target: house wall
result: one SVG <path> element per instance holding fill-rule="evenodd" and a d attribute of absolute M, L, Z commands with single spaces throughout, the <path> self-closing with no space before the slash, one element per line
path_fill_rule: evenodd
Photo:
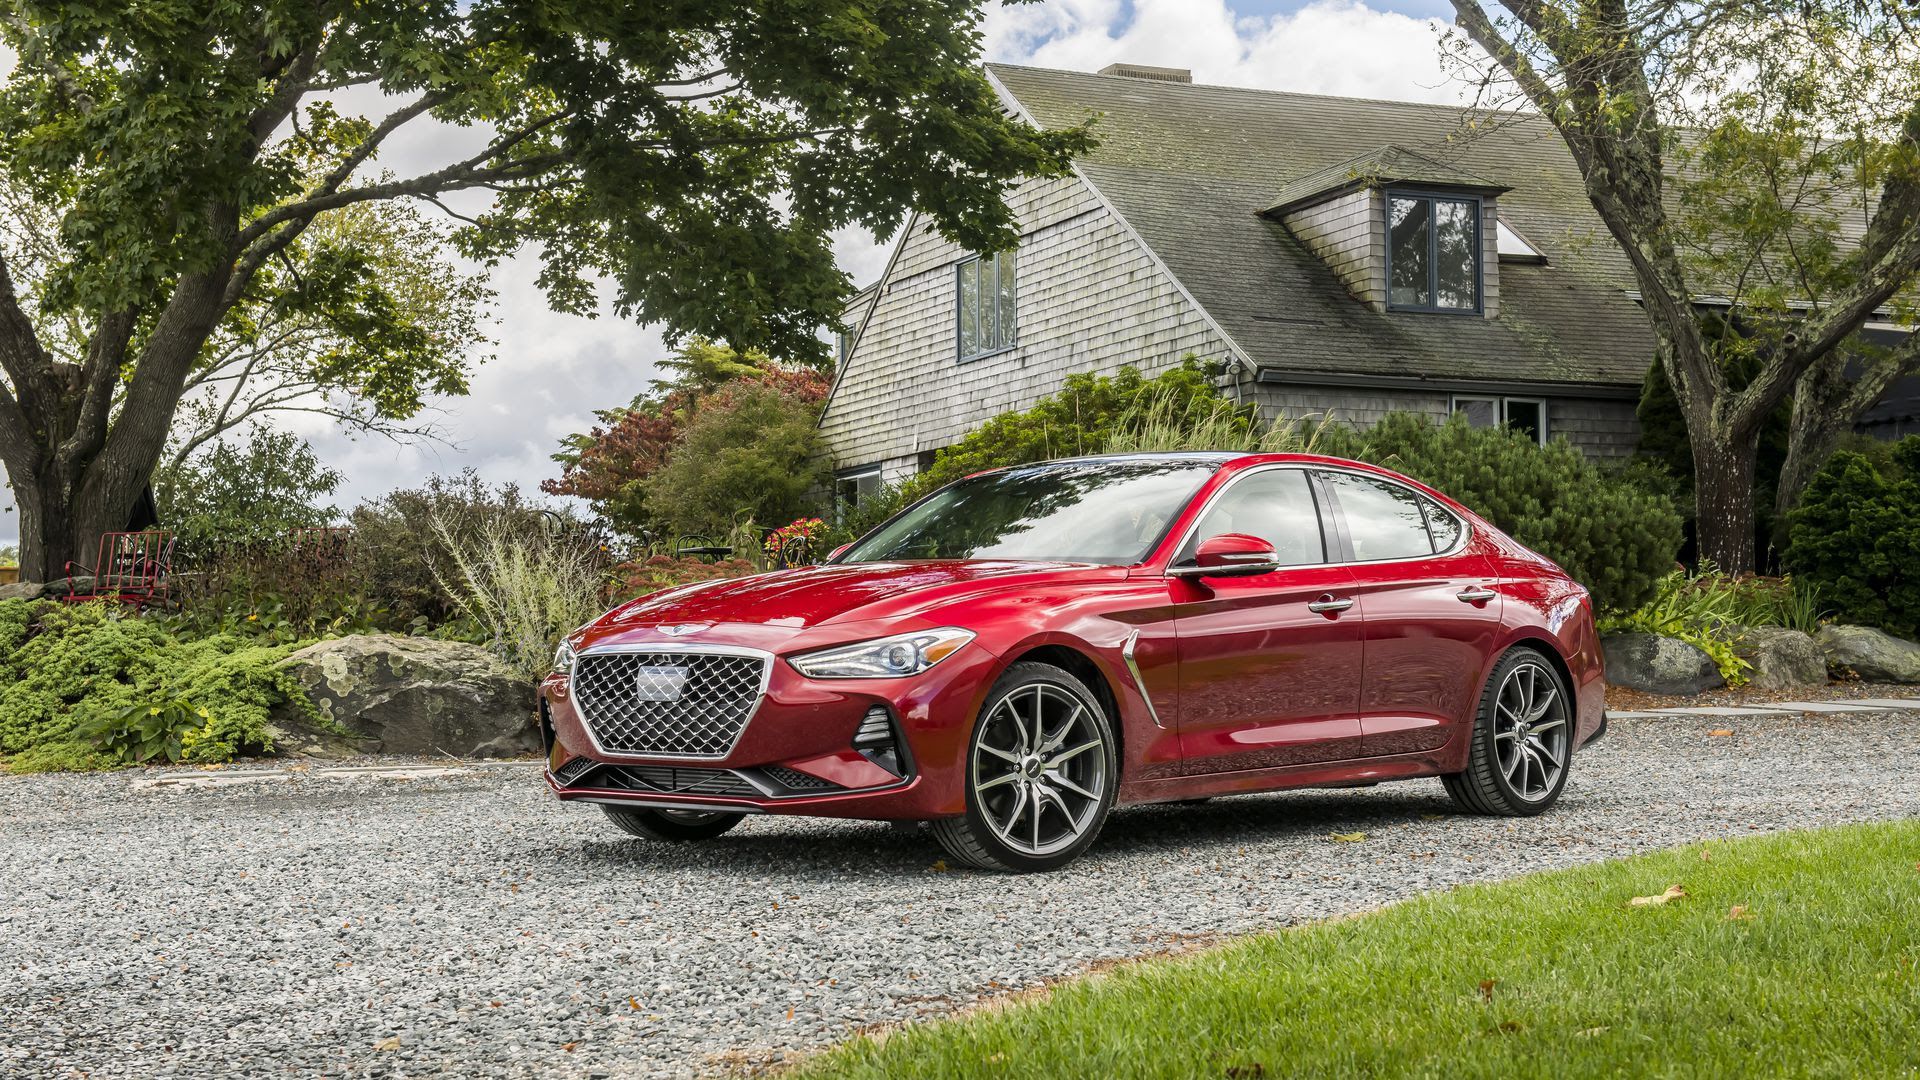
<path fill-rule="evenodd" d="M 1364 429 L 1377 423 L 1390 411 L 1414 412 L 1440 422 L 1449 416 L 1452 393 L 1436 391 L 1257 384 L 1242 389 L 1258 401 L 1264 421 L 1320 416 L 1332 410 L 1337 421 Z M 1555 396 L 1549 388 L 1532 393 L 1510 393 L 1506 396 L 1543 397 L 1547 402 L 1547 437 L 1562 437 L 1590 458 L 1604 460 L 1624 458 L 1634 453 L 1639 435 L 1635 401 Z"/>
<path fill-rule="evenodd" d="M 1353 295 L 1375 312 L 1387 311 L 1385 196 L 1380 189 L 1367 187 L 1285 215 L 1282 222 L 1319 257 L 1326 261 Z M 1481 238 L 1484 316 L 1495 318 L 1500 312 L 1499 265 L 1497 247 L 1498 199 L 1488 196 L 1482 200 Z"/>
<path fill-rule="evenodd" d="M 918 223 L 898 251 L 865 330 L 854 346 L 820 425 L 838 467 L 884 463 L 891 479 L 909 469 L 917 453 L 950 445 L 993 415 L 1030 406 L 1076 372 L 1110 373 L 1129 363 L 1150 374 L 1176 364 L 1189 352 L 1210 360 L 1227 356 L 1229 345 L 1120 219 L 1077 177 L 1027 181 L 1009 199 L 1022 232 L 1017 254 L 1017 345 L 1005 351 L 963 363 L 957 360 L 955 263 L 971 254 Z"/>

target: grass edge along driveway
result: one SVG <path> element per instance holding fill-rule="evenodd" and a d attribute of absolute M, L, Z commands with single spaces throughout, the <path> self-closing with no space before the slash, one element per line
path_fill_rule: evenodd
<path fill-rule="evenodd" d="M 1243 1080 L 1297 1076 L 1875 1076 L 1920 1075 L 1920 820 L 1831 828 L 1704 844 L 1419 897 L 1365 916 L 1308 925 L 1177 958 L 1144 961 L 1062 984 L 1041 997 L 854 1041 L 800 1065 L 795 1077 L 1203 1077 Z M 1686 894 L 1662 903 L 1630 904 L 1677 886 Z"/>

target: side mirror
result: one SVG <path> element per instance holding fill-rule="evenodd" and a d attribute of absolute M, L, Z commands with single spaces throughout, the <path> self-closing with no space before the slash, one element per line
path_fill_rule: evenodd
<path fill-rule="evenodd" d="M 832 562 L 853 545 L 849 542 L 840 545 L 831 550 L 825 561 Z"/>
<path fill-rule="evenodd" d="M 1168 572 L 1175 576 L 1202 577 L 1228 577 L 1251 576 L 1273 572 L 1281 567 L 1278 554 L 1267 541 L 1250 535 L 1229 533 L 1209 537 L 1198 546 L 1193 564 L 1171 568 Z"/>

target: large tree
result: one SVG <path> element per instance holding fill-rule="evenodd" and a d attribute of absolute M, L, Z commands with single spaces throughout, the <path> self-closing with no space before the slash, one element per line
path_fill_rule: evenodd
<path fill-rule="evenodd" d="M 1557 128 L 1584 178 L 1587 196 L 1628 261 L 1656 339 L 1656 359 L 1680 406 L 1692 451 L 1700 552 L 1725 570 L 1740 572 L 1754 567 L 1755 458 L 1766 420 L 1791 396 L 1794 403 L 1780 505 L 1788 505 L 1838 437 L 1901 374 L 1920 366 L 1920 339 L 1888 351 L 1867 341 L 1862 331 L 1876 318 L 1911 324 L 1911 295 L 1920 265 L 1920 26 L 1896 0 L 1814 0 L 1792 7 L 1665 0 L 1502 0 L 1507 14 L 1494 18 L 1476 0 L 1453 0 L 1460 28 L 1494 63 L 1485 74 L 1517 92 Z"/>
<path fill-rule="evenodd" d="M 267 267 L 328 216 L 355 205 L 406 199 L 439 202 L 464 220 L 457 240 L 466 254 L 487 261 L 531 244 L 544 261 L 539 280 L 558 309 L 591 314 L 604 275 L 617 313 L 797 359 L 825 352 L 816 331 L 835 322 L 849 283 L 832 263 L 829 232 L 854 223 L 882 233 L 915 209 L 956 242 L 991 251 L 1015 239 L 1005 191 L 1021 177 L 1062 173 L 1087 132 L 1039 132 L 1005 114 L 978 69 L 980 0 L 585 0 L 547 5 L 455 0 L 151 0 L 135 5 L 0 0 L 0 38 L 18 57 L 0 99 L 0 162 L 38 202 L 61 207 L 56 259 L 28 298 L 0 260 L 0 454 L 20 504 L 24 576 L 44 578 L 96 534 L 118 527 L 161 457 L 188 381 L 216 328 Z M 401 173 L 374 171 L 376 154 L 403 139 L 428 144 L 457 148 L 433 164 Z M 43 343 L 43 328 L 62 318 L 83 327 L 86 349 L 79 365 L 60 363 Z M 378 102 L 364 119 L 345 103 Z"/>

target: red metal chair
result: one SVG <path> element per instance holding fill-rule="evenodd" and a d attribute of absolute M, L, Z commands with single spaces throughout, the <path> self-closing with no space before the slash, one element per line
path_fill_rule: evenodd
<path fill-rule="evenodd" d="M 105 533 L 100 539 L 96 563 L 92 566 L 76 562 L 66 563 L 68 592 L 64 599 L 71 603 L 105 600 L 128 604 L 137 610 L 165 601 L 170 587 L 171 565 L 175 539 L 171 533 L 157 531 Z M 75 590 L 74 573 L 76 569 L 92 576 L 92 592 L 82 593 Z"/>

